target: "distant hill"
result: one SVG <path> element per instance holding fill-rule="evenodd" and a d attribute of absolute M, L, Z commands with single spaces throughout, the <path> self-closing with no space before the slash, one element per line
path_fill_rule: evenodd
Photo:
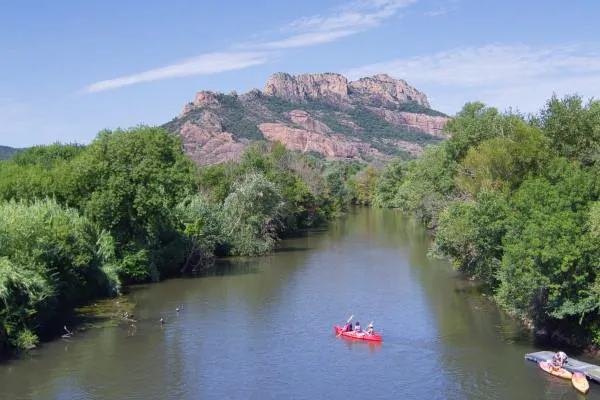
<path fill-rule="evenodd" d="M 9 147 L 7 146 L 0 146 L 0 160 L 5 160 L 10 158 L 14 155 L 13 154 L 21 150 L 21 149 Z"/>
<path fill-rule="evenodd" d="M 269 78 L 263 90 L 255 89 L 241 95 L 234 92 L 227 94 L 205 91 L 198 92 L 193 102 L 186 104 L 182 114 L 162 126 L 183 136 L 186 153 L 199 164 L 210 164 L 238 158 L 245 148 L 251 143 L 258 140 L 281 141 L 288 149 L 306 152 L 317 152 L 329 159 L 386 160 L 399 155 L 405 158 L 411 158 L 420 154 L 426 145 L 440 142 L 446 138 L 443 127 L 450 117 L 431 108 L 426 95 L 411 86 L 405 81 L 392 78 L 384 73 L 350 82 L 342 75 L 333 73 L 309 74 L 295 76 L 285 73 L 276 73 Z"/>

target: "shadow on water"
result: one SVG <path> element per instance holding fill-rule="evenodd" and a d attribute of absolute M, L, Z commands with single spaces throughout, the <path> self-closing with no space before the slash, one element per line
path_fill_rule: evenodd
<path fill-rule="evenodd" d="M 201 270 L 197 273 L 190 276 L 194 278 L 202 278 L 214 276 L 229 276 L 255 274 L 259 272 L 259 267 L 255 259 L 244 258 L 240 258 L 218 259 L 210 266 Z"/>
<path fill-rule="evenodd" d="M 278 248 L 275 252 L 276 253 L 281 253 L 300 252 L 306 252 L 312 250 L 312 249 L 308 247 L 298 246 L 286 246 Z"/>

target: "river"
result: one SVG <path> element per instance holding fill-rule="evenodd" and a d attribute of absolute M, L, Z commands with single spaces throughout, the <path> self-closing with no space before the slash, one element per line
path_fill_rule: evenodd
<path fill-rule="evenodd" d="M 0 399 L 327 399 L 581 399 L 569 382 L 548 375 L 522 356 L 537 349 L 526 332 L 452 271 L 447 262 L 427 258 L 428 238 L 421 225 L 397 212 L 359 208 L 327 228 L 284 241 L 279 252 L 261 258 L 221 262 L 204 277 L 172 280 L 135 289 L 129 296 L 138 322 L 135 329 L 125 325 L 85 330 L 71 338 L 47 343 L 24 358 L 0 365 Z M 372 320 L 385 339 L 378 346 L 334 337 L 333 324 L 342 324 L 352 314 L 364 327 Z M 600 386 L 593 383 L 587 398 L 600 400 Z M 180 303 L 184 309 L 175 312 Z"/>

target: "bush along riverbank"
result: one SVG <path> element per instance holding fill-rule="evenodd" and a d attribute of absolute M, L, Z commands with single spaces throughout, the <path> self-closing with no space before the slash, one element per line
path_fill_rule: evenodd
<path fill-rule="evenodd" d="M 452 136 L 440 145 L 429 147 L 419 159 L 406 162 L 395 160 L 380 171 L 370 198 L 376 206 L 397 208 L 415 213 L 430 229 L 434 237 L 433 253 L 450 258 L 456 268 L 467 276 L 481 280 L 501 307 L 535 327 L 536 331 L 543 331 L 572 345 L 583 347 L 600 345 L 600 201 L 600 101 L 585 102 L 577 95 L 562 98 L 552 97 L 538 114 L 526 116 L 510 112 L 504 113 L 478 102 L 467 104 L 445 128 Z"/>
<path fill-rule="evenodd" d="M 181 139 L 159 128 L 141 126 L 133 129 L 101 132 L 89 146 L 58 144 L 34 147 L 18 153 L 10 160 L 0 162 L 0 337 L 0 353 L 4 355 L 36 346 L 40 338 L 51 337 L 65 323 L 64 318 L 75 306 L 100 298 L 119 294 L 127 285 L 157 281 L 184 273 L 192 273 L 208 265 L 214 257 L 233 255 L 260 255 L 272 251 L 279 239 L 300 229 L 318 225 L 342 213 L 357 196 L 355 174 L 365 167 L 347 162 L 328 162 L 312 156 L 288 151 L 279 143 L 258 143 L 247 149 L 240 161 L 199 168 L 183 154 Z"/>

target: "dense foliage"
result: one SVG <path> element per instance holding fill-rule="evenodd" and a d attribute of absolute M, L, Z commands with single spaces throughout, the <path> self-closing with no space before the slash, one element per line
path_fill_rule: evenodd
<path fill-rule="evenodd" d="M 511 313 L 540 327 L 548 328 L 570 342 L 579 344 L 600 343 L 600 240 L 600 182 L 598 157 L 600 153 L 600 101 L 583 102 L 578 95 L 561 98 L 551 97 L 538 115 L 528 116 L 500 112 L 481 103 L 468 103 L 445 128 L 451 136 L 447 141 L 427 149 L 422 157 L 406 162 L 399 160 L 390 163 L 379 173 L 372 196 L 374 204 L 383 207 L 395 207 L 415 213 L 426 223 L 435 237 L 434 251 L 451 259 L 455 266 L 467 276 L 479 279 L 492 291 L 498 303 Z"/>
<path fill-rule="evenodd" d="M 91 145 L 61 144 L 33 147 L 18 153 L 10 160 L 0 161 L 0 308 L 0 350 L 28 348 L 35 345 L 39 336 L 62 326 L 64 317 L 74 306 L 96 298 L 119 293 L 125 284 L 155 281 L 180 273 L 191 273 L 210 264 L 215 256 L 264 254 L 273 250 L 278 240 L 298 229 L 316 225 L 345 210 L 358 197 L 354 177 L 365 166 L 340 162 L 329 162 L 311 155 L 289 152 L 279 143 L 258 143 L 248 148 L 239 162 L 231 162 L 199 168 L 183 154 L 181 138 L 161 128 L 141 126 L 133 129 L 100 132 Z"/>

